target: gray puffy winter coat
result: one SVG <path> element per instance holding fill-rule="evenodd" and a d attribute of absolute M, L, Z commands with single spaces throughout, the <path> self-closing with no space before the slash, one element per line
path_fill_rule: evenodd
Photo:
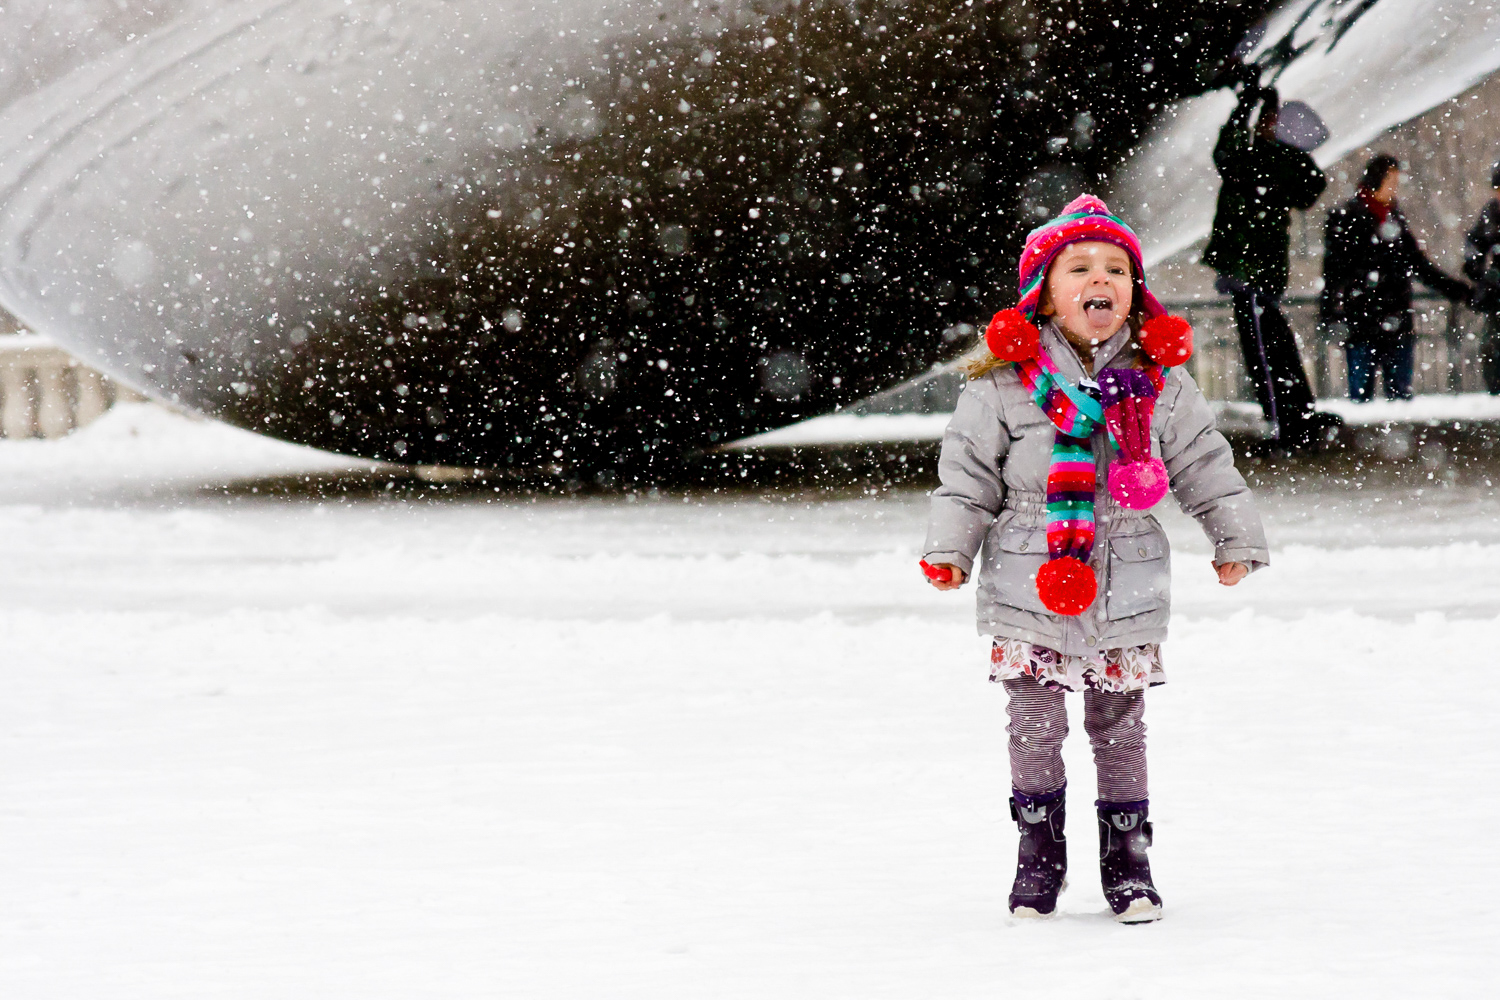
<path fill-rule="evenodd" d="M 1170 599 L 1170 559 L 1165 531 L 1151 513 L 1119 507 L 1105 487 L 1109 448 L 1102 429 L 1092 438 L 1099 472 L 1095 504 L 1096 540 L 1091 561 L 1099 583 L 1097 601 L 1080 616 L 1057 616 L 1046 609 L 1035 590 L 1035 575 L 1047 558 L 1045 494 L 1055 429 L 1024 387 L 1014 366 L 1005 366 L 967 383 L 946 430 L 939 465 L 941 485 L 933 494 L 924 558 L 930 563 L 952 563 L 971 577 L 976 554 L 983 550 L 977 594 L 979 632 L 1030 641 L 1070 654 L 1162 641 L 1166 637 Z M 1215 548 L 1215 563 L 1239 561 L 1256 570 L 1269 562 L 1263 528 L 1249 488 L 1234 466 L 1230 445 L 1216 429 L 1213 414 L 1192 378 L 1179 368 L 1171 369 L 1156 405 L 1152 426 L 1152 447 L 1168 469 L 1171 489 L 1183 511 L 1196 518 Z M 1042 342 L 1060 371 L 1075 383 L 1085 375 L 1077 353 L 1050 323 L 1042 329 Z M 1127 329 L 1100 346 L 1095 370 L 1105 368 L 1130 343 Z"/>

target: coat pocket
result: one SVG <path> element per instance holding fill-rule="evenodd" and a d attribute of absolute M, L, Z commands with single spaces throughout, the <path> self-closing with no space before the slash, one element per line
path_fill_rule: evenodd
<path fill-rule="evenodd" d="M 1168 609 L 1170 596 L 1170 558 L 1166 538 L 1157 532 L 1109 538 L 1109 578 L 1105 601 L 1106 619 L 1115 620 Z"/>
<path fill-rule="evenodd" d="M 1036 575 L 1049 556 L 1045 530 L 1010 524 L 991 534 L 987 542 L 987 578 L 985 582 L 990 598 L 996 603 L 1018 609 L 1045 614 L 1050 613 L 1042 603 L 1036 589 Z"/>

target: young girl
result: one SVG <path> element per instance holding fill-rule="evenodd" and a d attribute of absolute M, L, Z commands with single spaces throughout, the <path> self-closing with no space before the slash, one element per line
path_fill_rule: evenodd
<path fill-rule="evenodd" d="M 1191 354 L 1191 332 L 1184 320 L 1169 316 L 1147 288 L 1138 238 L 1096 198 L 1084 195 L 1028 237 L 1020 263 L 1020 302 L 994 317 L 944 438 L 922 567 L 934 586 L 946 590 L 963 586 L 979 551 L 978 628 L 993 638 L 991 679 L 1007 689 L 1012 780 L 1011 812 L 1021 832 L 1018 868 L 1008 905 L 1017 917 L 1052 914 L 1066 873 L 1062 742 L 1068 731 L 1064 692 L 1081 690 L 1097 769 L 1101 875 L 1104 891 L 1116 919 L 1129 923 L 1156 920 L 1162 912 L 1145 851 L 1151 843 L 1143 714 L 1145 688 L 1164 682 L 1159 644 L 1168 632 L 1170 578 L 1168 544 L 1162 526 L 1147 512 L 1170 488 L 1183 510 L 1197 519 L 1214 546 L 1219 582 L 1231 587 L 1269 559 L 1254 501 L 1200 391 L 1180 365 Z"/>

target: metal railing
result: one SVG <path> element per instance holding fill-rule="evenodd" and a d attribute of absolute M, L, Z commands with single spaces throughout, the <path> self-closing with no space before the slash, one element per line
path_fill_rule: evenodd
<path fill-rule="evenodd" d="M 1413 389 L 1416 395 L 1484 391 L 1480 362 L 1484 317 L 1430 293 L 1414 297 L 1415 347 Z M 1170 312 L 1184 315 L 1194 326 L 1195 352 L 1187 367 L 1210 401 L 1254 402 L 1254 394 L 1242 354 L 1229 297 L 1163 302 Z M 1347 397 L 1347 367 L 1343 348 L 1318 321 L 1316 296 L 1287 296 L 1281 304 L 1295 335 L 1314 394 L 1319 398 Z M 849 411 L 856 414 L 929 413 L 952 411 L 964 383 L 956 363 L 950 363 L 850 406 Z"/>
<path fill-rule="evenodd" d="M 1416 338 L 1413 383 L 1414 394 L 1432 394 L 1485 391 L 1479 358 L 1484 320 L 1482 316 L 1430 293 L 1414 297 Z M 1195 354 L 1186 366 L 1209 400 L 1254 401 L 1254 394 L 1240 347 L 1230 299 L 1225 298 L 1164 302 L 1169 311 L 1184 315 L 1194 326 Z M 1313 391 L 1319 399 L 1348 396 L 1347 367 L 1343 348 L 1318 321 L 1317 296 L 1300 295 L 1283 298 L 1283 310 L 1294 332 Z"/>

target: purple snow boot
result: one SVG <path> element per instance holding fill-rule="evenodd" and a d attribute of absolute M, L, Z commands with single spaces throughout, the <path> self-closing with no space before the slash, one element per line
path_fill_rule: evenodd
<path fill-rule="evenodd" d="M 1009 909 L 1016 917 L 1044 917 L 1054 912 L 1059 894 L 1064 887 L 1067 864 L 1065 832 L 1065 787 L 1036 797 L 1015 790 L 1010 801 L 1010 812 L 1020 831 L 1017 872 L 1009 900 Z"/>
<path fill-rule="evenodd" d="M 1152 845 L 1152 826 L 1148 819 L 1148 800 L 1125 803 L 1097 802 L 1100 843 L 1100 862 L 1103 891 L 1117 921 L 1124 923 L 1144 923 L 1159 920 L 1163 912 L 1161 899 L 1153 883 L 1146 850 Z"/>

